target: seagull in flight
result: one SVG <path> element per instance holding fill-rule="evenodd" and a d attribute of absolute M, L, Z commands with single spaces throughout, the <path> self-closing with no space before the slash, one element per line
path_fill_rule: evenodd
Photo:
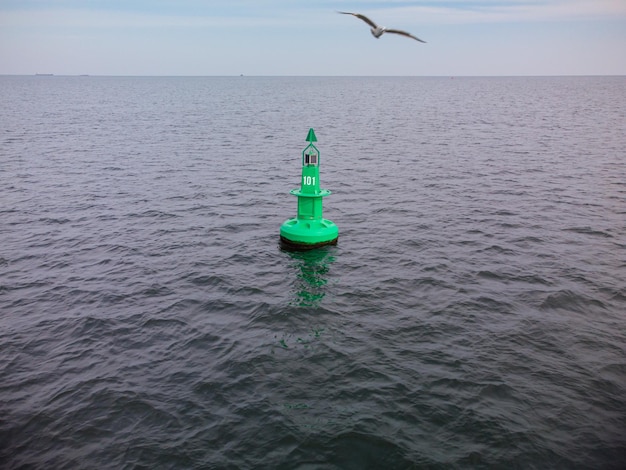
<path fill-rule="evenodd" d="M 366 23 L 371 27 L 370 31 L 373 36 L 378 39 L 383 33 L 393 33 L 405 36 L 413 39 L 423 43 L 427 42 L 418 38 L 407 32 L 400 30 L 383 27 L 377 25 L 371 20 L 365 16 L 361 14 L 348 12 L 338 11 L 338 13 L 343 14 L 351 15 L 356 17 L 360 19 Z"/>

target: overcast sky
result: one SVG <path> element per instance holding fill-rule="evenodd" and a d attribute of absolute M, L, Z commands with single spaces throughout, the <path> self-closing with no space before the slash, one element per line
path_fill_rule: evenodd
<path fill-rule="evenodd" d="M 626 0 L 314 0 L 0 0 L 0 74 L 179 75 L 406 75 L 429 76 L 502 75 L 626 75 Z M 387 34 L 378 39 L 372 37 L 366 24 L 351 16 L 336 14 L 337 10 L 360 12 L 382 25 L 406 30 L 427 41 L 425 45 L 401 36 Z"/>

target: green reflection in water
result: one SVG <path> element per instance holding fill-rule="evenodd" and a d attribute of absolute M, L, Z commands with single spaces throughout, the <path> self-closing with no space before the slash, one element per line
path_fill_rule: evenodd
<path fill-rule="evenodd" d="M 306 307 L 302 312 L 293 308 L 292 315 L 299 315 L 305 322 L 296 322 L 301 327 L 296 331 L 275 334 L 271 353 L 282 361 L 288 358 L 296 358 L 301 367 L 306 367 L 307 362 L 316 358 L 318 353 L 327 351 L 326 343 L 332 340 L 332 331 L 319 324 L 312 323 L 320 320 L 320 316 L 312 315 L 311 307 L 319 306 L 325 297 L 329 289 L 330 269 L 335 259 L 336 247 L 329 246 L 307 251 L 284 251 L 288 257 L 294 274 L 291 292 L 290 304 L 295 307 Z M 288 426 L 303 434 L 326 432 L 338 432 L 352 429 L 357 421 L 358 413 L 357 407 L 338 406 L 330 402 L 315 388 L 303 393 L 300 388 L 285 387 L 284 400 L 275 404 L 277 410 L 282 416 Z M 305 325 L 304 330 L 300 328 Z"/>
<path fill-rule="evenodd" d="M 287 252 L 297 268 L 297 278 L 295 284 L 293 304 L 304 307 L 318 306 L 326 294 L 325 287 L 328 282 L 327 276 L 329 272 L 330 266 L 335 259 L 333 255 L 334 247 L 325 247 L 313 250 L 297 252 Z"/>
<path fill-rule="evenodd" d="M 300 336 L 294 335 L 285 335 L 281 338 L 279 340 L 277 335 L 275 337 L 281 349 L 288 349 L 291 347 L 299 346 L 305 349 L 309 349 L 313 345 L 314 341 L 320 339 L 324 331 L 324 328 L 311 328 L 311 332 L 307 334 L 304 338 Z M 272 349 L 272 355 L 274 352 Z"/>
<path fill-rule="evenodd" d="M 289 306 L 310 308 L 318 306 L 325 297 L 328 283 L 328 277 L 330 266 L 335 260 L 334 254 L 335 248 L 330 246 L 307 251 L 283 251 L 289 259 L 294 275 L 289 302 Z M 311 350 L 316 342 L 320 340 L 325 331 L 324 327 L 317 325 L 311 325 L 304 331 L 275 334 L 272 350 L 272 354 L 282 350 Z"/>

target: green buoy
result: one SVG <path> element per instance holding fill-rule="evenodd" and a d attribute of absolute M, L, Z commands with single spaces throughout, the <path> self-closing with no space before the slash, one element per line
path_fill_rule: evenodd
<path fill-rule="evenodd" d="M 313 143 L 317 141 L 314 131 L 311 127 L 306 140 L 310 144 L 302 151 L 302 176 L 300 189 L 294 189 L 289 192 L 298 197 L 297 217 L 286 220 L 280 228 L 280 239 L 283 246 L 288 249 L 306 250 L 337 243 L 339 230 L 335 223 L 322 217 L 322 198 L 331 194 L 330 190 L 320 189 L 319 173 L 320 153 Z"/>

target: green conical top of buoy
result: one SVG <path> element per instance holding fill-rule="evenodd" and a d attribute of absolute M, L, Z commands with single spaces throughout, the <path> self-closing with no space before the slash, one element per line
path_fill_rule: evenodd
<path fill-rule="evenodd" d="M 316 136 L 314 132 L 313 128 L 310 128 L 306 140 L 308 142 L 316 142 L 317 140 Z"/>

